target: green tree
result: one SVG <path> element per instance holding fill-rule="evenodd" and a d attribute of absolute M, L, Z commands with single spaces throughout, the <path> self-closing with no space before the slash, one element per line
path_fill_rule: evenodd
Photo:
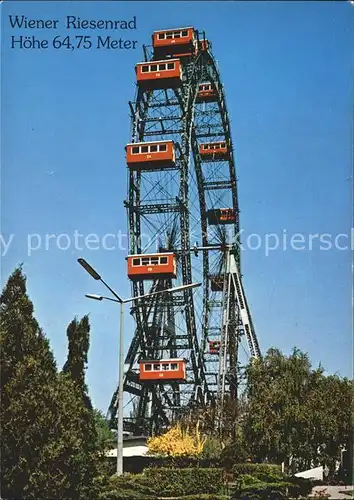
<path fill-rule="evenodd" d="M 95 426 L 97 438 L 97 445 L 100 453 L 103 454 L 107 451 L 115 447 L 116 445 L 116 439 L 114 434 L 110 428 L 106 419 L 103 413 L 99 410 L 95 409 L 94 412 L 94 416 Z"/>
<path fill-rule="evenodd" d="M 85 381 L 85 373 L 87 365 L 89 345 L 89 336 L 90 328 L 89 319 L 86 314 L 79 322 L 76 317 L 71 321 L 67 328 L 68 348 L 68 353 L 67 360 L 63 368 L 63 372 L 69 375 L 77 388 L 81 394 L 84 401 L 88 408 L 92 409 L 92 405 L 88 394 L 88 390 Z"/>
<path fill-rule="evenodd" d="M 71 386 L 71 390 L 75 396 L 76 405 L 72 405 L 72 413 L 76 418 L 76 425 L 72 427 L 72 431 L 75 435 L 78 443 L 80 443 L 80 450 L 77 450 L 78 455 L 76 484 L 80 485 L 80 498 L 90 498 L 93 494 L 94 490 L 93 485 L 94 479 L 97 475 L 100 467 L 99 444 L 96 427 L 96 419 L 85 380 L 85 373 L 87 365 L 89 343 L 90 323 L 87 315 L 80 319 L 74 318 L 67 327 L 68 347 L 68 356 L 61 375 L 61 379 Z"/>
<path fill-rule="evenodd" d="M 341 447 L 349 440 L 351 391 L 349 382 L 336 376 L 325 376 L 323 368 L 312 369 L 308 356 L 296 348 L 289 357 L 285 356 L 277 349 L 270 349 L 262 360 L 253 360 L 247 368 L 247 411 L 243 425 L 245 439 L 255 459 L 279 463 L 283 462 L 294 471 L 322 464 L 332 467 L 336 459 L 340 458 Z"/>
<path fill-rule="evenodd" d="M 2 498 L 9 500 L 18 499 L 25 500 L 29 499 L 44 500 L 53 499 L 64 500 L 79 500 L 94 499 L 97 493 L 95 485 L 97 473 L 98 449 L 94 424 L 93 412 L 84 396 L 87 394 L 84 378 L 73 379 L 71 370 L 58 374 L 48 342 L 34 317 L 32 304 L 26 292 L 26 279 L 20 266 L 12 273 L 0 297 L 1 308 L 0 326 L 1 406 L 0 410 L 1 432 L 1 480 Z M 85 343 L 83 359 L 87 359 L 88 343 Z M 82 330 L 85 321 L 79 323 Z"/>
<path fill-rule="evenodd" d="M 334 475 L 337 461 L 341 459 L 341 449 L 349 449 L 352 436 L 352 423 L 351 419 L 352 411 L 352 382 L 345 378 L 341 379 L 338 375 L 321 376 L 317 384 L 316 391 L 310 392 L 305 407 L 305 413 L 307 416 L 308 439 L 313 455 L 317 452 L 318 462 L 326 465 L 329 469 L 330 476 Z"/>
<path fill-rule="evenodd" d="M 20 266 L 10 276 L 0 298 L 1 310 L 0 327 L 1 350 L 0 355 L 1 377 L 1 407 L 0 411 L 1 429 L 1 476 L 2 494 L 4 498 L 44 498 L 38 480 L 44 458 L 44 447 L 50 443 L 55 432 L 56 366 L 48 342 L 33 315 L 33 305 L 26 292 L 26 279 Z"/>

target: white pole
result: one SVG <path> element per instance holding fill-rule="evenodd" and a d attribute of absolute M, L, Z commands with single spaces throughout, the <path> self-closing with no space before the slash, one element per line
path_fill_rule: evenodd
<path fill-rule="evenodd" d="M 118 411 L 117 434 L 117 474 L 118 476 L 123 474 L 123 395 L 124 373 L 123 375 L 124 367 L 124 304 L 122 301 L 120 304 L 120 327 L 119 350 L 119 375 L 118 398 Z"/>

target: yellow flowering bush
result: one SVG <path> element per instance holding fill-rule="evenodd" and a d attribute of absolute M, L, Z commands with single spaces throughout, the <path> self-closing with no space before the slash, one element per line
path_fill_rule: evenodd
<path fill-rule="evenodd" d="M 183 430 L 179 424 L 177 424 L 164 434 L 160 436 L 153 437 L 148 440 L 147 445 L 150 453 L 175 457 L 180 456 L 199 456 L 203 451 L 206 439 L 201 436 L 197 425 L 195 430 L 193 431 L 189 429 Z"/>

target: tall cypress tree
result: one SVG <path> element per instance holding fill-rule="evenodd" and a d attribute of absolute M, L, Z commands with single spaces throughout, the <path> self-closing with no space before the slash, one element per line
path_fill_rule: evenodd
<path fill-rule="evenodd" d="M 68 353 L 67 360 L 63 368 L 63 372 L 70 375 L 71 378 L 82 397 L 87 408 L 92 409 L 91 401 L 88 395 L 88 391 L 85 379 L 85 372 L 87 365 L 89 345 L 89 339 L 90 327 L 88 315 L 86 315 L 79 321 L 75 317 L 67 327 L 68 349 Z"/>
<path fill-rule="evenodd" d="M 26 292 L 26 279 L 20 266 L 11 275 L 0 297 L 0 330 L 1 350 L 0 355 L 1 377 L 1 407 L 0 411 L 1 431 L 1 476 L 2 494 L 4 498 L 39 498 L 36 482 L 37 475 L 41 473 L 39 466 L 45 445 L 51 440 L 55 421 L 55 407 L 56 367 L 48 342 L 33 315 L 33 305 Z"/>
<path fill-rule="evenodd" d="M 68 326 L 67 330 L 68 344 L 68 353 L 67 360 L 63 368 L 62 375 L 67 382 L 72 384 L 74 392 L 76 396 L 76 412 L 78 424 L 74 431 L 78 439 L 81 443 L 81 448 L 80 452 L 83 459 L 79 468 L 80 472 L 80 479 L 82 486 L 82 498 L 89 498 L 94 495 L 93 484 L 94 477 L 97 475 L 99 466 L 99 452 L 98 439 L 95 422 L 95 416 L 85 380 L 85 372 L 87 364 L 89 345 L 89 338 L 90 328 L 89 319 L 86 314 L 81 320 L 74 318 Z"/>

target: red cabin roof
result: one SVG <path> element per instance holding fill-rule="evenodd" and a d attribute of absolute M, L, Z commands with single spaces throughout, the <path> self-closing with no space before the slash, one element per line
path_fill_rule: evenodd
<path fill-rule="evenodd" d="M 159 61 L 153 61 L 138 63 L 135 67 L 137 78 L 137 84 L 144 89 L 157 89 L 176 88 L 181 85 L 182 71 L 179 59 L 167 59 Z"/>
<path fill-rule="evenodd" d="M 156 169 L 171 168 L 175 168 L 175 149 L 173 141 L 150 141 L 152 142 L 133 143 L 127 144 L 125 148 L 126 150 L 126 160 L 127 164 L 130 169 L 149 170 Z"/>
<path fill-rule="evenodd" d="M 131 255 L 127 257 L 128 277 L 133 280 L 152 280 L 159 279 L 176 278 L 176 255 L 170 251 L 166 253 L 144 254 Z"/>

